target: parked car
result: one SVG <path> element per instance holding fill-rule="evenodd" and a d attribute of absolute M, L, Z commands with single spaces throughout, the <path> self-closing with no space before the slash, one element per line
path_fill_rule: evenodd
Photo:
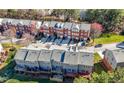
<path fill-rule="evenodd" d="M 116 45 L 117 48 L 124 48 L 124 41 Z"/>
<path fill-rule="evenodd" d="M 103 51 L 102 53 L 104 56 L 105 52 L 105 51 Z"/>
<path fill-rule="evenodd" d="M 102 47 L 102 44 L 99 44 L 95 45 L 95 49 L 96 48 Z"/>

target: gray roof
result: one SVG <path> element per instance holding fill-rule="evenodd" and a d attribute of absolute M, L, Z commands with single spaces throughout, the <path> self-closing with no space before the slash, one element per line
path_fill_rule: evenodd
<path fill-rule="evenodd" d="M 11 22 L 13 24 L 19 24 L 19 23 L 23 25 L 30 25 L 30 22 L 32 21 L 28 20 L 19 19 L 15 19 L 3 18 L 2 23 Z"/>
<path fill-rule="evenodd" d="M 41 26 L 44 27 L 44 26 L 48 26 L 49 28 L 50 24 L 50 21 L 44 21 Z"/>
<path fill-rule="evenodd" d="M 93 53 L 85 52 L 79 52 L 79 58 L 78 62 L 79 60 L 78 64 L 84 65 L 87 66 L 93 66 L 94 62 L 94 57 Z"/>
<path fill-rule="evenodd" d="M 5 17 L 2 21 L 2 23 L 7 23 L 8 21 L 7 17 L 6 19 Z"/>
<path fill-rule="evenodd" d="M 26 56 L 28 52 L 28 50 L 24 49 L 19 49 L 16 53 L 15 58 L 14 56 L 14 60 L 25 60 Z"/>
<path fill-rule="evenodd" d="M 55 49 L 55 51 L 54 49 L 51 57 L 51 61 L 52 60 L 59 62 L 63 62 L 61 61 L 64 60 L 64 55 L 62 54 L 66 51 L 62 50 L 59 50 Z"/>
<path fill-rule="evenodd" d="M 71 30 L 75 32 L 79 32 L 80 30 L 80 24 L 73 23 L 72 26 Z"/>
<path fill-rule="evenodd" d="M 56 21 L 51 21 L 50 23 L 50 27 L 53 27 L 54 28 L 56 23 L 58 22 Z"/>
<path fill-rule="evenodd" d="M 117 63 L 121 63 L 124 62 L 124 49 L 119 49 L 115 50 L 108 50 L 111 51 L 113 53 L 113 57 L 114 56 Z"/>
<path fill-rule="evenodd" d="M 80 26 L 80 30 L 89 31 L 90 31 L 91 25 L 91 24 L 82 23 Z"/>
<path fill-rule="evenodd" d="M 12 20 L 12 25 L 16 25 L 19 24 L 19 20 L 15 19 Z"/>
<path fill-rule="evenodd" d="M 31 21 L 29 20 L 21 20 L 20 18 L 19 23 L 22 25 L 30 25 Z"/>
<path fill-rule="evenodd" d="M 41 27 L 42 23 L 42 21 L 36 21 L 36 28 L 39 29 Z"/>
<path fill-rule="evenodd" d="M 2 24 L 3 18 L 0 18 L 0 24 Z"/>
<path fill-rule="evenodd" d="M 45 49 L 41 50 L 40 54 L 38 58 L 38 61 L 50 62 L 52 53 L 52 50 L 43 50 Z"/>
<path fill-rule="evenodd" d="M 67 64 L 74 65 L 78 65 L 78 52 L 71 52 L 67 51 L 66 53 L 65 51 L 65 56 L 64 63 Z"/>
<path fill-rule="evenodd" d="M 39 56 L 40 52 L 39 50 L 29 50 L 29 51 L 25 60 L 28 61 L 37 61 Z"/>
<path fill-rule="evenodd" d="M 66 29 L 71 30 L 72 26 L 72 23 L 68 22 L 65 22 L 64 27 Z"/>

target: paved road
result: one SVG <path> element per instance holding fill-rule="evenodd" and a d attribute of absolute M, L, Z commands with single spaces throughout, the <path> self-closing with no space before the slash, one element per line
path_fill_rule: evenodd
<path fill-rule="evenodd" d="M 99 48 L 95 48 L 95 52 L 100 51 L 105 51 L 103 50 L 108 49 L 112 50 L 119 49 L 115 46 L 119 43 L 114 43 L 110 44 L 103 44 L 103 46 Z"/>
<path fill-rule="evenodd" d="M 119 43 L 113 43 L 111 44 L 103 44 L 103 46 L 99 48 L 96 48 L 92 46 L 93 47 L 87 47 L 83 49 L 81 50 L 83 51 L 87 51 L 96 53 L 94 52 L 100 52 L 98 53 L 105 51 L 103 50 L 107 49 L 111 50 L 120 49 L 115 46 Z"/>
<path fill-rule="evenodd" d="M 0 43 L 11 43 L 11 39 L 9 38 L 4 37 L 0 36 Z M 25 40 L 25 38 L 23 39 L 12 38 L 12 42 L 15 43 L 18 41 L 23 40 Z"/>
<path fill-rule="evenodd" d="M 118 49 L 120 49 L 115 46 L 119 43 L 113 43 L 111 44 L 104 44 L 102 47 L 98 48 L 94 48 L 94 52 L 97 52 L 101 57 L 102 59 L 103 57 L 103 56 L 102 52 L 106 50 L 105 49 L 113 50 Z"/>
<path fill-rule="evenodd" d="M 113 43 L 111 44 L 103 44 L 103 46 L 99 48 L 96 48 L 92 46 L 93 47 L 86 47 L 82 49 L 80 49 L 80 51 L 89 52 L 93 52 L 93 53 L 97 52 L 102 58 L 103 56 L 102 52 L 106 49 L 113 50 L 118 49 L 120 48 L 116 48 L 116 45 L 119 43 Z M 0 37 L 0 42 L 3 43 L 8 43 L 12 41 L 9 39 L 3 38 L 5 37 Z M 22 39 L 18 39 L 14 38 L 12 39 L 13 43 L 14 43 L 20 40 L 22 40 Z M 23 39 L 23 40 L 24 40 L 25 39 Z"/>
<path fill-rule="evenodd" d="M 103 57 L 103 56 L 102 52 L 106 50 L 105 49 L 113 50 L 117 49 L 121 49 L 116 47 L 116 45 L 119 43 L 113 43 L 111 44 L 103 44 L 103 46 L 99 48 L 91 47 L 87 47 L 81 50 L 82 51 L 86 51 L 96 53 L 97 52 L 101 57 L 102 59 Z"/>

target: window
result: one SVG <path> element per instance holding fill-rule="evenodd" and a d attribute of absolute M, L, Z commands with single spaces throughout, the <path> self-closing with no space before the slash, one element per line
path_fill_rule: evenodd
<path fill-rule="evenodd" d="M 73 70 L 69 69 L 68 68 L 67 72 L 71 72 Z"/>
<path fill-rule="evenodd" d="M 74 73 L 78 72 L 76 70 L 72 69 L 72 72 Z"/>
<path fill-rule="evenodd" d="M 114 58 L 112 56 L 112 61 L 114 61 Z"/>

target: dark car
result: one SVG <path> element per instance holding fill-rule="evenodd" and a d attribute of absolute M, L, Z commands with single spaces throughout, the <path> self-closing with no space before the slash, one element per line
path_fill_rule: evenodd
<path fill-rule="evenodd" d="M 124 50 L 124 41 L 116 45 L 117 48 L 123 48 Z"/>
<path fill-rule="evenodd" d="M 95 49 L 96 48 L 102 47 L 102 44 L 99 44 L 95 45 Z"/>
<path fill-rule="evenodd" d="M 104 56 L 105 52 L 105 51 L 103 51 L 102 53 Z"/>

